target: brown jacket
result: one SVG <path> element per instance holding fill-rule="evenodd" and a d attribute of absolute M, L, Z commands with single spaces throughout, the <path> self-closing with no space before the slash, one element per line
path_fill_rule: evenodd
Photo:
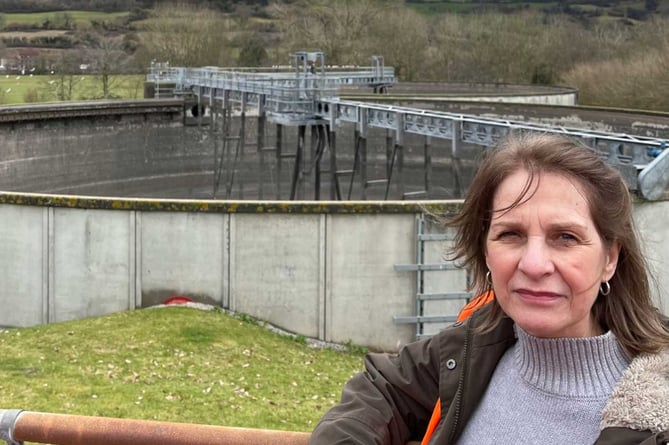
<path fill-rule="evenodd" d="M 429 441 L 429 445 L 450 445 L 455 443 L 484 393 L 499 360 L 515 340 L 512 320 L 506 319 L 492 332 L 485 334 L 474 334 L 474 329 L 480 321 L 483 308 L 463 323 L 457 323 L 431 338 L 407 345 L 397 355 L 369 354 L 365 361 L 366 371 L 356 376 L 345 385 L 340 403 L 328 411 L 313 431 L 310 441 L 310 445 L 373 445 L 403 445 L 409 441 L 418 441 L 422 439 L 437 398 L 441 399 L 441 420 Z M 632 363 L 614 392 L 603 414 L 602 432 L 595 445 L 652 445 L 669 443 L 669 353 L 645 358 L 653 365 L 648 366 L 637 358 Z M 639 377 L 644 375 L 648 382 L 646 393 L 639 395 Z"/>

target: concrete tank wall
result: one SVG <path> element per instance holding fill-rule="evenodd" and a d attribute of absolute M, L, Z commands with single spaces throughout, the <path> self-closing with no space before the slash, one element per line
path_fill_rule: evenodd
<path fill-rule="evenodd" d="M 0 199 L 0 326 L 28 326 L 90 317 L 157 304 L 174 295 L 188 295 L 195 299 L 256 317 L 298 334 L 336 342 L 351 342 L 389 351 L 414 339 L 415 326 L 393 324 L 393 316 L 415 316 L 416 273 L 394 271 L 394 265 L 416 263 L 416 217 L 425 209 L 445 213 L 457 212 L 461 202 L 399 203 L 395 202 L 323 203 L 109 200 L 1 193 Z M 660 288 L 655 291 L 667 310 L 669 278 L 665 272 L 669 266 L 669 227 L 664 222 L 669 214 L 669 201 L 636 203 L 636 215 Z M 433 272 L 424 290 L 434 292 L 465 290 L 465 271 Z M 447 250 L 447 242 L 431 243 L 426 261 L 437 262 Z M 444 311 L 457 312 L 462 303 L 450 308 L 438 305 L 426 308 L 426 315 L 444 315 Z M 441 231 L 433 225 L 430 232 Z"/>
<path fill-rule="evenodd" d="M 356 343 L 392 350 L 414 338 L 415 327 L 393 323 L 393 316 L 415 316 L 416 273 L 395 272 L 394 264 L 416 262 L 415 218 L 427 208 L 457 213 L 458 203 L 443 201 L 419 203 L 367 202 L 356 203 L 231 201 L 201 200 L 212 196 L 214 155 L 222 149 L 210 127 L 183 127 L 182 103 L 148 102 L 133 104 L 93 104 L 84 112 L 73 106 L 29 107 L 0 110 L 0 191 L 0 211 L 0 326 L 29 326 L 95 316 L 156 304 L 173 295 L 185 294 L 201 301 L 259 317 L 296 333 L 331 341 Z M 647 257 L 658 278 L 656 294 L 667 310 L 669 251 L 669 201 L 636 203 L 636 215 L 647 249 Z M 644 121 L 662 137 L 669 134 L 666 116 L 619 113 L 519 105 L 470 104 L 459 107 L 476 107 L 480 112 L 517 113 L 537 121 L 561 110 L 563 120 L 577 112 L 587 122 L 611 121 L 611 130 L 639 128 Z M 258 159 L 249 154 L 241 162 L 237 178 L 244 178 L 245 193 L 263 177 L 267 199 L 275 198 L 273 187 L 280 183 L 284 199 L 287 195 L 291 166 L 287 161 L 279 174 L 277 163 L 260 172 Z M 448 141 L 433 141 L 433 186 L 437 197 L 452 197 L 455 185 Z M 422 186 L 424 138 L 407 137 L 404 177 L 407 192 Z M 466 286 L 464 271 L 426 273 L 425 292 L 460 291 Z M 369 133 L 369 179 L 385 175 L 385 134 L 382 130 Z M 338 127 L 337 145 L 344 153 L 339 169 L 352 165 L 353 125 Z M 457 312 L 462 303 L 427 302 L 426 316 Z M 427 261 L 438 262 L 448 243 L 431 243 L 426 251 Z M 464 152 L 462 170 L 470 177 L 477 151 Z M 51 195 L 47 192 L 104 196 L 127 196 L 121 199 Z M 246 120 L 249 139 L 254 143 L 256 119 Z M 286 137 L 284 150 L 295 150 L 294 132 Z M 384 194 L 383 186 L 367 192 L 371 200 Z M 242 195 L 241 183 L 235 185 L 233 198 Z M 360 186 L 356 178 L 352 196 L 357 199 Z M 267 129 L 269 146 L 274 129 Z M 297 196 L 311 198 L 306 190 Z"/>

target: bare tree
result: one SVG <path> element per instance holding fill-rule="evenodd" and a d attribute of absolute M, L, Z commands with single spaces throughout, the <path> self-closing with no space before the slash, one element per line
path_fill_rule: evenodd
<path fill-rule="evenodd" d="M 85 42 L 85 56 L 90 65 L 90 70 L 96 74 L 100 82 L 101 92 L 94 93 L 94 97 L 108 99 L 113 97 L 112 90 L 121 83 L 121 79 L 120 74 L 124 74 L 131 60 L 131 56 L 123 50 L 123 42 L 121 38 L 109 35 L 105 35 L 99 32 L 91 32 L 81 39 Z"/>
<path fill-rule="evenodd" d="M 139 33 L 139 54 L 146 66 L 152 60 L 167 61 L 176 66 L 185 66 L 222 65 L 229 64 L 231 59 L 226 32 L 229 24 L 219 12 L 200 6 L 184 3 L 161 3 L 152 12 L 151 16 L 142 27 Z"/>
<path fill-rule="evenodd" d="M 275 2 L 270 7 L 271 13 L 278 21 L 283 34 L 284 47 L 290 52 L 298 49 L 309 50 L 320 50 L 324 52 L 328 63 L 337 64 L 356 64 L 365 63 L 369 58 L 368 50 L 370 39 L 373 39 L 372 24 L 383 19 L 385 11 L 390 3 L 395 3 L 396 0 L 381 2 L 377 0 L 300 0 L 291 3 Z"/>
<path fill-rule="evenodd" d="M 438 20 L 432 32 L 431 58 L 434 62 L 431 76 L 438 79 L 469 82 L 548 83 L 556 82 L 561 72 L 582 60 L 595 56 L 598 49 L 593 35 L 581 25 L 561 15 L 548 16 L 530 11 L 511 15 L 495 14 L 445 15 Z"/>
<path fill-rule="evenodd" d="M 55 96 L 56 99 L 62 101 L 75 100 L 75 92 L 82 79 L 80 66 L 84 61 L 83 54 L 77 52 L 67 51 L 63 51 L 56 60 L 52 63 L 53 73 L 48 81 L 49 89 Z"/>
<path fill-rule="evenodd" d="M 386 64 L 395 67 L 397 76 L 403 81 L 411 81 L 423 78 L 431 62 L 428 56 L 428 49 L 430 45 L 428 19 L 423 15 L 396 2 L 388 2 L 384 8 L 383 15 L 369 24 L 369 30 L 367 37 L 366 51 L 368 55 L 383 55 Z"/>

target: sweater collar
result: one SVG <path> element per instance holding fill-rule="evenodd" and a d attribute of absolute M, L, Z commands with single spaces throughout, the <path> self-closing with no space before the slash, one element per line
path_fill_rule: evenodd
<path fill-rule="evenodd" d="M 522 379 L 532 386 L 544 392 L 563 397 L 596 398 L 608 398 L 620 377 L 629 364 L 629 361 L 612 332 L 593 337 L 575 338 L 535 338 L 516 325 L 514 327 L 518 341 L 513 348 L 514 361 Z"/>

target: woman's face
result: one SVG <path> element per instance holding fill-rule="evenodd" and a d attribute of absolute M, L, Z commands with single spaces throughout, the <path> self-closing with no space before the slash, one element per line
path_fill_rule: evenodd
<path fill-rule="evenodd" d="M 499 211 L 510 206 L 521 193 L 528 179 L 528 173 L 522 168 L 508 177 L 500 184 L 493 198 L 493 216 L 486 240 L 486 261 L 490 271 L 496 298 L 505 313 L 527 332 L 538 337 L 583 337 L 601 334 L 601 328 L 590 314 L 601 283 L 610 279 L 615 272 L 620 245 L 605 246 L 592 220 L 584 189 L 577 180 L 556 173 L 538 173 L 530 189 L 531 198 L 509 211 Z"/>

